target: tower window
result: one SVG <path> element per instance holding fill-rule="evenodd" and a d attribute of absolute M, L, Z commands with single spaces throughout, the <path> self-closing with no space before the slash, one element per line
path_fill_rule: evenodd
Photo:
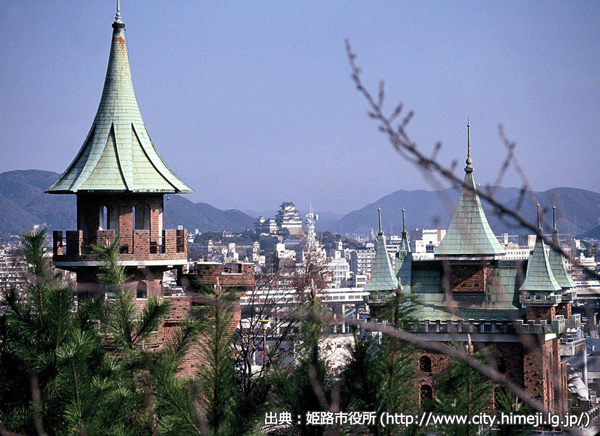
<path fill-rule="evenodd" d="M 136 293 L 137 300 L 138 299 L 146 299 L 147 297 L 147 285 L 145 282 L 141 281 L 137 284 Z"/>
<path fill-rule="evenodd" d="M 107 206 L 101 206 L 99 212 L 99 229 L 102 230 L 107 230 L 109 225 L 109 210 Z"/>
<path fill-rule="evenodd" d="M 420 396 L 421 406 L 425 406 L 427 403 L 433 399 L 433 395 L 432 388 L 430 385 L 425 384 L 420 387 Z"/>
<path fill-rule="evenodd" d="M 431 372 L 432 370 L 431 360 L 429 356 L 422 356 L 419 360 L 419 367 L 420 371 L 425 372 Z"/>
<path fill-rule="evenodd" d="M 143 203 L 133 208 L 134 220 L 134 228 L 137 230 L 150 229 L 150 208 L 147 203 Z"/>

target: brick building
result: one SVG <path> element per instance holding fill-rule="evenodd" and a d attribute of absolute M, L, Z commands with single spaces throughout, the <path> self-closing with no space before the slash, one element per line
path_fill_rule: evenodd
<path fill-rule="evenodd" d="M 126 267 L 127 280 L 125 288 L 134 292 L 138 305 L 144 304 L 149 295 L 171 299 L 172 311 L 157 334 L 157 347 L 170 337 L 173 329 L 190 308 L 190 298 L 179 289 L 163 285 L 163 273 L 168 270 L 177 270 L 179 277 L 187 265 L 187 243 L 186 230 L 164 229 L 164 194 L 187 193 L 193 192 L 163 161 L 148 134 L 140 113 L 132 84 L 125 38 L 125 28 L 118 8 L 113 26 L 112 41 L 106 77 L 100 103 L 89 133 L 76 157 L 64 173 L 45 192 L 52 194 L 74 194 L 77 198 L 77 230 L 53 232 L 53 262 L 56 267 L 75 272 L 77 277 L 76 291 L 79 299 L 88 299 L 102 290 L 97 278 L 99 264 L 91 250 L 92 244 L 110 243 L 118 237 L 120 245 L 119 263 Z"/>
<path fill-rule="evenodd" d="M 571 316 L 570 305 L 574 298 L 573 282 L 566 272 L 564 260 L 556 251 L 547 250 L 543 240 L 538 237 L 533 251 L 527 261 L 505 259 L 505 251 L 492 232 L 482 207 L 474 180 L 469 138 L 463 190 L 447 233 L 435 251 L 433 260 L 414 260 L 404 230 L 400 250 L 396 253 L 394 268 L 378 252 L 385 250 L 382 232 L 378 236 L 376 264 L 371 282 L 366 286 L 370 292 L 369 304 L 373 318 L 381 316 L 381 309 L 400 284 L 403 293 L 416 295 L 420 303 L 414 314 L 417 320 L 410 329 L 426 341 L 457 344 L 466 350 L 470 342 L 475 351 L 486 349 L 489 356 L 495 356 L 497 368 L 542 403 L 547 411 L 557 413 L 565 411 L 567 406 L 567 370 L 560 360 L 559 337 L 565 330 L 567 323 L 577 326 L 579 318 Z M 436 374 L 446 368 L 452 361 L 445 355 L 424 350 L 414 358 L 417 374 L 414 382 L 419 401 L 434 395 Z M 558 233 L 554 224 L 553 239 L 558 243 Z M 494 408 L 494 400 L 490 397 L 488 407 Z"/>

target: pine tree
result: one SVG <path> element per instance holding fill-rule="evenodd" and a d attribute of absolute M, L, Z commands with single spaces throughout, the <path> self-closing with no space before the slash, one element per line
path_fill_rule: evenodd
<path fill-rule="evenodd" d="M 361 335 L 355 334 L 354 344 L 350 350 L 350 359 L 342 374 L 343 388 L 342 398 L 345 398 L 347 410 L 364 411 L 375 411 L 377 416 L 384 412 L 393 413 L 410 413 L 416 409 L 413 400 L 412 378 L 415 372 L 414 363 L 415 348 L 409 343 L 388 335 L 374 336 L 367 333 Z M 413 320 L 412 315 L 415 306 L 419 304 L 415 298 L 406 296 L 398 290 L 389 301 L 383 314 L 383 318 L 387 319 L 390 325 L 398 329 Z M 376 435 L 407 433 L 411 431 L 399 427 L 395 428 L 388 426 L 384 428 L 379 422 L 368 427 L 371 434 Z"/>
<path fill-rule="evenodd" d="M 488 407 L 492 397 L 492 383 L 488 378 L 462 361 L 453 361 L 446 369 L 439 374 L 436 380 L 435 396 L 430 406 L 433 411 L 440 414 L 472 416 L 482 412 Z M 436 430 L 440 433 L 447 436 L 454 435 L 476 434 L 477 427 L 461 424 L 452 424 Z M 474 357 L 482 359 L 477 353 Z"/>
<path fill-rule="evenodd" d="M 92 302 L 81 302 L 76 308 L 74 291 L 62 285 L 57 274 L 51 271 L 49 259 L 45 254 L 45 230 L 22 235 L 23 252 L 28 265 L 27 286 L 21 291 L 14 289 L 7 295 L 8 308 L 2 330 L 0 386 L 10 386 L 8 392 L 1 392 L 0 397 L 8 400 L 0 402 L 0 432 L 11 431 L 26 434 L 71 435 L 154 435 L 170 423 L 184 420 L 194 402 L 187 385 L 175 377 L 182 357 L 195 337 L 196 325 L 186 322 L 161 353 L 144 350 L 144 343 L 151 340 L 153 332 L 169 310 L 169 305 L 153 297 L 141 311 L 135 310 L 132 293 L 122 290 L 126 278 L 124 268 L 117 262 L 118 242 L 106 247 L 95 247 L 95 251 L 101 260 L 100 279 L 109 291 L 108 298 L 101 295 Z M 179 395 L 184 391 L 188 410 L 179 407 Z M 23 391 L 23 385 L 32 387 Z"/>
<path fill-rule="evenodd" d="M 235 381 L 234 359 L 230 348 L 233 332 L 231 303 L 236 300 L 235 288 L 223 287 L 217 282 L 216 286 L 204 285 L 199 286 L 200 294 L 210 303 L 198 307 L 193 315 L 200 320 L 200 332 L 199 341 L 203 348 L 203 363 L 198 372 L 199 391 L 201 398 L 201 404 L 210 434 L 218 435 L 223 434 L 233 434 L 237 430 L 232 426 L 235 413 L 234 395 L 236 386 Z"/>
<path fill-rule="evenodd" d="M 199 327 L 198 323 L 186 318 L 181 323 L 174 336 L 152 360 L 150 375 L 152 383 L 155 412 L 160 418 L 158 422 L 158 433 L 165 436 L 169 435 L 178 436 L 207 434 L 206 424 L 198 410 L 198 391 L 195 377 L 182 377 L 177 374 L 185 358 L 197 341 Z"/>
<path fill-rule="evenodd" d="M 10 410 L 2 409 L 2 419 L 12 430 L 30 434 L 108 434 L 106 423 L 114 422 L 117 417 L 123 418 L 119 389 L 122 382 L 116 362 L 108 357 L 101 345 L 101 338 L 90 322 L 81 322 L 90 319 L 88 315 L 75 308 L 74 292 L 61 284 L 58 274 L 52 272 L 45 248 L 46 231 L 42 230 L 22 235 L 23 254 L 28 265 L 27 287 L 21 292 L 14 290 L 8 295 L 9 310 L 7 321 L 12 337 L 11 344 L 13 371 L 15 367 L 21 368 L 21 378 L 29 377 L 31 389 L 26 402 L 20 404 L 12 403 Z"/>

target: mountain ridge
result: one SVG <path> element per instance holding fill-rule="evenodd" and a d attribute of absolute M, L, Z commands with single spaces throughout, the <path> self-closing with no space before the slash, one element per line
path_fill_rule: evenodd
<path fill-rule="evenodd" d="M 406 226 L 408 230 L 416 228 L 439 228 L 446 229 L 449 225 L 460 191 L 454 187 L 438 191 L 414 190 L 397 190 L 359 209 L 344 215 L 328 212 L 321 214 L 329 218 L 317 223 L 317 230 L 343 234 L 365 236 L 378 229 L 377 207 L 381 207 L 383 231 L 387 234 L 400 234 L 402 227 L 402 207 L 406 212 Z M 76 196 L 67 194 L 49 195 L 43 191 L 59 177 L 59 173 L 29 169 L 0 173 L 0 234 L 7 236 L 30 230 L 35 225 L 45 225 L 50 230 L 72 230 L 76 228 Z M 552 206 L 556 204 L 559 232 L 573 235 L 598 233 L 600 193 L 574 188 L 561 187 L 543 191 L 526 193 L 527 201 L 522 203 L 520 212 L 525 220 L 536 223 L 536 203 L 540 203 L 545 212 L 544 230 L 551 231 Z M 206 203 L 195 203 L 179 195 L 165 195 L 165 228 L 176 228 L 181 225 L 191 231 L 222 231 L 241 232 L 247 229 L 253 229 L 256 218 L 236 209 L 220 210 Z M 526 229 L 512 227 L 492 213 L 483 203 L 491 228 L 497 236 L 502 233 L 516 234 L 531 233 Z M 519 202 L 520 189 L 497 187 L 493 197 L 509 208 L 515 208 Z"/>

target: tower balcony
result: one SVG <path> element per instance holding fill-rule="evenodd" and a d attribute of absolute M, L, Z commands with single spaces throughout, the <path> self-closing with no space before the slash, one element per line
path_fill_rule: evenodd
<path fill-rule="evenodd" d="M 125 266 L 142 266 L 185 265 L 187 261 L 187 230 L 166 229 L 159 235 L 149 230 L 134 230 L 130 237 L 119 236 L 120 247 L 119 262 Z M 91 244 L 85 242 L 82 229 L 73 231 L 53 231 L 53 262 L 56 267 L 68 269 L 77 267 L 96 266 L 100 264 L 92 252 Z M 117 236 L 114 229 L 94 231 L 92 236 L 97 244 L 104 245 L 111 244 Z"/>

